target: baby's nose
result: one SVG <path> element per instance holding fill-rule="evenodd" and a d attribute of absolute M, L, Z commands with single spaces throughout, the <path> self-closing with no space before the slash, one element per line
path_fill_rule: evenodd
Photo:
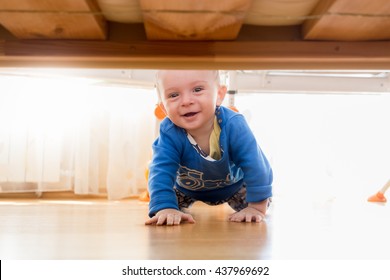
<path fill-rule="evenodd" d="M 186 93 L 182 95 L 182 105 L 184 106 L 189 105 L 193 103 L 193 95 L 189 93 Z"/>

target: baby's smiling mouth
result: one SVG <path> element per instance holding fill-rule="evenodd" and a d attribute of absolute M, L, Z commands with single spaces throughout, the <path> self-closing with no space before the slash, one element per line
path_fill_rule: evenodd
<path fill-rule="evenodd" d="M 187 117 L 191 117 L 197 114 L 197 112 L 189 112 L 187 113 L 182 115 L 182 116 Z"/>

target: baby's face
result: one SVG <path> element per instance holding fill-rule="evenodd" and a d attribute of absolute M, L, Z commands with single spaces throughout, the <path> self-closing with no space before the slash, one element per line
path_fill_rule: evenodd
<path fill-rule="evenodd" d="M 214 120 L 215 107 L 221 105 L 227 88 L 219 85 L 217 77 L 218 73 L 215 71 L 210 71 L 174 70 L 167 70 L 158 72 L 158 89 L 163 107 L 167 115 L 176 125 L 185 129 L 191 134 L 196 133 L 200 129 Z"/>

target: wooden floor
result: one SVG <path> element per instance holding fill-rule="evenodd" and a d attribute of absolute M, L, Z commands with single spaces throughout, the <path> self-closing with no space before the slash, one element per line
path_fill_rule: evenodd
<path fill-rule="evenodd" d="M 0 259 L 74 259 L 105 259 L 138 259 L 242 259 L 390 259 L 390 204 L 371 204 L 362 199 L 346 203 L 335 198 L 331 200 L 299 202 L 295 199 L 276 197 L 265 222 L 259 224 L 231 223 L 226 221 L 226 217 L 231 211 L 228 206 L 208 206 L 201 203 L 195 204 L 191 211 L 197 223 L 171 227 L 159 226 L 145 226 L 144 221 L 147 216 L 147 204 L 134 200 L 125 200 L 116 202 L 99 199 L 66 200 L 38 199 L 14 199 L 0 198 Z"/>

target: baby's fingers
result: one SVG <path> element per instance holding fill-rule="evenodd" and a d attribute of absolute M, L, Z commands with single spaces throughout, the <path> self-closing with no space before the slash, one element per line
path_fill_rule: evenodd
<path fill-rule="evenodd" d="M 156 225 L 164 225 L 164 224 L 168 225 L 172 225 L 173 218 L 172 215 L 168 215 L 162 214 L 158 216 L 158 219 Z"/>
<path fill-rule="evenodd" d="M 167 216 L 169 215 L 157 215 L 155 216 L 154 216 L 145 222 L 145 225 L 150 225 L 154 224 L 158 225 L 162 225 L 166 223 L 168 224 L 169 220 Z"/>
<path fill-rule="evenodd" d="M 195 223 L 195 221 L 193 217 L 191 216 L 193 215 L 187 214 L 183 214 L 182 216 L 182 220 L 185 221 L 189 222 L 190 223 Z"/>
<path fill-rule="evenodd" d="M 229 216 L 229 221 L 234 222 L 241 222 L 245 220 L 245 215 L 241 214 L 243 213 L 238 212 L 236 213 L 235 213 Z"/>
<path fill-rule="evenodd" d="M 177 211 L 167 213 L 167 211 L 161 211 L 166 213 L 159 213 L 155 216 L 149 219 L 145 222 L 145 225 L 150 225 L 155 224 L 159 226 L 164 225 L 171 226 L 175 225 L 179 225 L 183 222 L 195 223 L 195 221 L 193 217 L 189 214 L 185 214 L 181 212 Z"/>
<path fill-rule="evenodd" d="M 228 220 L 232 222 L 245 222 L 249 223 L 254 222 L 259 223 L 263 220 L 263 216 L 261 215 L 250 213 L 237 212 L 231 215 L 230 215 Z"/>
<path fill-rule="evenodd" d="M 245 221 L 249 223 L 252 222 L 260 223 L 263 219 L 264 218 L 260 215 L 255 215 L 247 214 L 246 217 Z"/>
<path fill-rule="evenodd" d="M 180 214 L 168 214 L 166 218 L 166 225 L 170 225 L 168 226 L 175 225 L 179 225 L 181 222 L 181 218 Z M 164 223 L 164 221 L 163 220 L 161 224 L 157 223 L 157 225 L 163 225 Z"/>
<path fill-rule="evenodd" d="M 169 226 L 175 225 L 179 225 L 183 222 L 186 221 L 190 223 L 195 223 L 195 221 L 191 215 L 189 214 L 169 214 L 167 215 L 161 215 L 158 220 L 157 223 L 157 225 L 163 225 L 165 224 Z"/>
<path fill-rule="evenodd" d="M 151 225 L 156 223 L 158 219 L 156 216 L 153 216 L 153 217 L 149 219 L 146 221 L 145 220 L 145 225 Z"/>

